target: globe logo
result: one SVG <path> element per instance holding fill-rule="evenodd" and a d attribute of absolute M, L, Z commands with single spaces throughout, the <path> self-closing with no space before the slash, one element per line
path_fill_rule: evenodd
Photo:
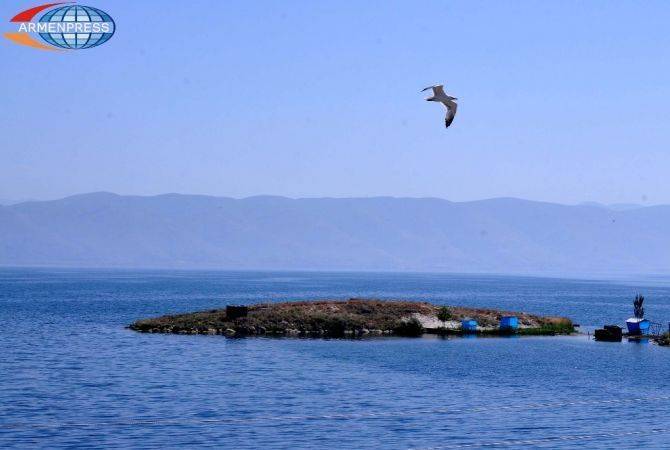
<path fill-rule="evenodd" d="M 86 49 L 98 46 L 108 41 L 113 35 L 115 31 L 115 24 L 111 16 L 99 9 L 87 6 L 74 5 L 57 8 L 49 11 L 39 19 L 39 34 L 48 44 L 65 49 Z"/>
<path fill-rule="evenodd" d="M 114 34 L 116 30 L 115 22 L 110 15 L 103 11 L 93 7 L 78 5 L 70 3 L 49 3 L 36 6 L 20 12 L 9 21 L 18 25 L 18 30 L 10 32 L 5 32 L 3 36 L 16 44 L 42 50 L 54 51 L 88 49 L 99 46 L 107 42 Z"/>

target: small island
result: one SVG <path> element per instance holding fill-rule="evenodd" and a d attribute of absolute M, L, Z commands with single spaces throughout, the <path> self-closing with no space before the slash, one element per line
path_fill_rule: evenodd
<path fill-rule="evenodd" d="M 514 335 L 545 335 L 568 334 L 574 332 L 574 325 L 569 319 L 560 317 L 545 317 L 525 313 L 438 305 L 422 302 L 363 299 L 309 301 L 257 304 L 245 306 L 230 306 L 220 309 L 146 319 L 135 322 L 127 327 L 138 332 L 153 333 L 225 335 L 229 337 L 268 336 L 318 337 L 329 338 L 375 336 L 420 336 L 426 333 L 445 335 L 456 335 L 471 334 L 489 336 Z M 513 326 L 504 326 L 510 318 L 514 319 Z"/>

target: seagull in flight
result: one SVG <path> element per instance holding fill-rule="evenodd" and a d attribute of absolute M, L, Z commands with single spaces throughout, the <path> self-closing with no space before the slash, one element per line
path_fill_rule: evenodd
<path fill-rule="evenodd" d="M 440 84 L 424 88 L 421 92 L 423 92 L 429 89 L 432 89 L 433 95 L 425 99 L 427 101 L 434 101 L 442 103 L 447 109 L 445 120 L 445 127 L 448 128 L 453 121 L 457 110 L 457 103 L 453 100 L 457 100 L 457 98 L 448 95 L 444 93 L 443 85 Z"/>

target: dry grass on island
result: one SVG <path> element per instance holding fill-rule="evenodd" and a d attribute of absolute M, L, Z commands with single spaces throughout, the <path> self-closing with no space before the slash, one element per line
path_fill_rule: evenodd
<path fill-rule="evenodd" d="M 441 334 L 461 334 L 460 321 L 467 318 L 476 320 L 478 324 L 476 334 L 497 335 L 511 333 L 499 329 L 500 319 L 505 316 L 517 316 L 519 321 L 519 328 L 514 333 L 525 335 L 545 335 L 568 334 L 574 331 L 573 323 L 568 319 L 559 317 L 546 317 L 516 312 L 437 305 L 423 302 L 351 299 L 344 301 L 311 301 L 257 304 L 242 308 L 241 316 L 233 317 L 232 310 L 220 309 L 140 320 L 130 325 L 130 329 L 141 332 L 187 334 L 219 334 L 236 337 L 265 335 L 272 336 L 326 337 L 351 337 L 377 335 L 419 336 L 426 332 Z"/>

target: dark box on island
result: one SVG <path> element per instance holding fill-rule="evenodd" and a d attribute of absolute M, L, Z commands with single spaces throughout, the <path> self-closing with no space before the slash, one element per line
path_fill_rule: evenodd
<path fill-rule="evenodd" d="M 227 305 L 226 308 L 226 316 L 228 320 L 233 320 L 239 318 L 248 316 L 248 307 L 240 305 Z"/>

